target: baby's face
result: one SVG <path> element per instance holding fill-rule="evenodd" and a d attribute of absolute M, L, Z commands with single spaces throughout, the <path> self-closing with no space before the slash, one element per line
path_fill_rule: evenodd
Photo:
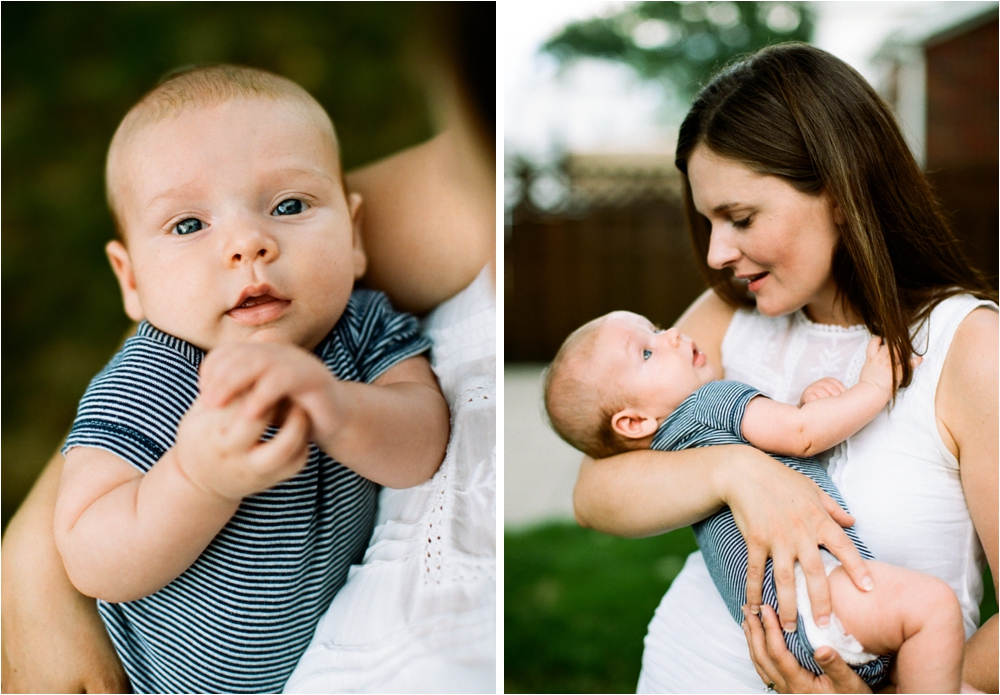
<path fill-rule="evenodd" d="M 665 418 L 688 396 L 700 387 L 716 378 L 715 370 L 692 340 L 675 329 L 659 330 L 645 317 L 629 312 L 614 312 L 606 317 L 597 329 L 593 354 L 594 361 L 605 374 L 611 390 L 620 394 L 629 407 L 644 411 L 657 420 Z"/>
<path fill-rule="evenodd" d="M 207 350 L 225 342 L 240 340 L 282 341 L 313 349 L 342 315 L 356 279 L 364 273 L 365 259 L 360 242 L 360 197 L 346 198 L 341 183 L 337 148 L 332 135 L 306 107 L 287 101 L 251 97 L 184 111 L 138 130 L 117 158 L 112 189 L 128 248 L 111 241 L 108 252 L 123 289 L 127 313 L 135 320 L 145 318 L 158 328 Z"/>

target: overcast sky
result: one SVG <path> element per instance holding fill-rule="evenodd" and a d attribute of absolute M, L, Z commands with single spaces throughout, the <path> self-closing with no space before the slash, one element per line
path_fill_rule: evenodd
<path fill-rule="evenodd" d="M 674 132 L 682 112 L 665 106 L 660 87 L 639 81 L 628 67 L 603 61 L 585 60 L 560 74 L 552 57 L 537 54 L 539 46 L 568 22 L 614 12 L 626 3 L 589 0 L 509 0 L 498 4 L 504 77 L 504 124 L 505 150 L 543 159 L 560 151 L 672 151 Z M 908 25 L 990 4 L 981 2 L 819 2 L 813 3 L 816 15 L 815 44 L 844 59 L 871 81 L 876 80 L 869 59 L 890 34 Z"/>

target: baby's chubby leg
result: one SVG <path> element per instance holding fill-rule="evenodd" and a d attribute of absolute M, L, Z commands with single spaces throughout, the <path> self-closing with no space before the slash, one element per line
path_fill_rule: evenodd
<path fill-rule="evenodd" d="M 874 589 L 868 593 L 858 590 L 842 567 L 835 568 L 829 575 L 832 607 L 848 634 L 853 635 L 869 653 L 881 654 L 896 651 L 897 691 L 907 693 L 926 692 L 959 693 L 965 636 L 960 606 L 952 589 L 942 581 L 927 574 L 875 561 L 865 561 L 874 580 Z"/>

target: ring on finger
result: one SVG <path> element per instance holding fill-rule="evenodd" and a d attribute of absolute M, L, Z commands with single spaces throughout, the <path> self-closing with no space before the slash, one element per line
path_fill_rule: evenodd
<path fill-rule="evenodd" d="M 765 692 L 766 693 L 774 693 L 776 692 L 775 687 L 776 683 L 772 680 L 766 685 Z"/>

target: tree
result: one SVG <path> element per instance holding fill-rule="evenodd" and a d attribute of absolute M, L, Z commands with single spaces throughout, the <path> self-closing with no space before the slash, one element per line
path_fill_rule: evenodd
<path fill-rule="evenodd" d="M 809 41 L 813 28 L 813 11 L 806 2 L 721 2 L 642 2 L 627 6 L 613 15 L 571 23 L 556 36 L 545 43 L 542 50 L 552 54 L 563 66 L 583 57 L 606 59 L 630 65 L 642 78 L 662 82 L 678 96 L 686 101 L 722 66 L 737 56 L 752 52 L 769 44 L 788 41 Z"/>

